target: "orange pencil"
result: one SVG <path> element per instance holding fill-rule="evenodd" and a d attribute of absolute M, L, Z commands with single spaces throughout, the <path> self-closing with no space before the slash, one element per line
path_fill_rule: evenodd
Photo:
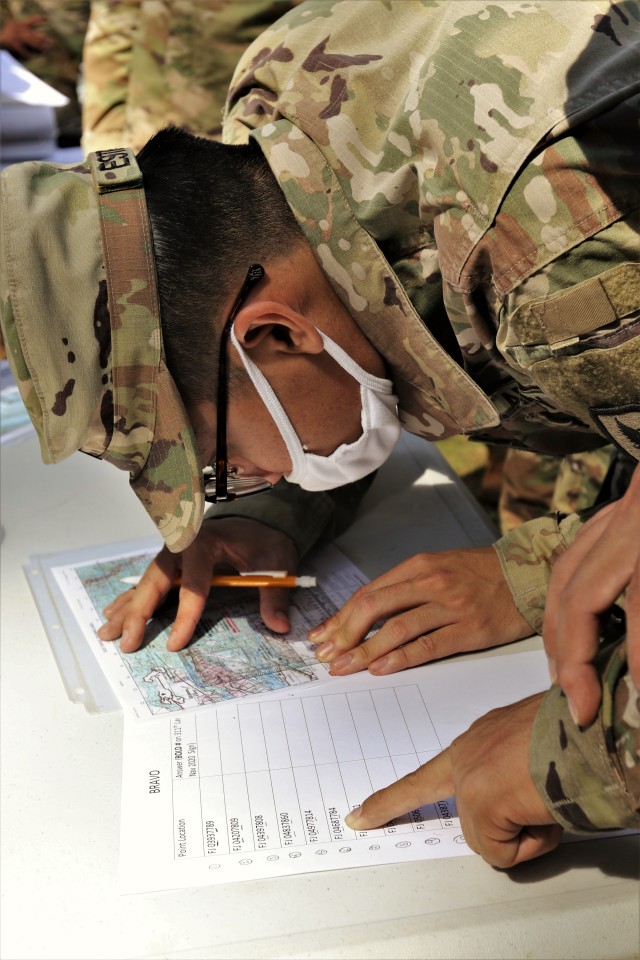
<path fill-rule="evenodd" d="M 213 575 L 210 582 L 212 587 L 277 587 L 286 588 L 303 587 L 307 588 L 316 586 L 316 578 L 311 576 L 273 576 L 249 574 L 245 575 Z M 176 578 L 175 586 L 181 585 L 181 578 Z"/>
<path fill-rule="evenodd" d="M 308 588 L 317 586 L 317 578 L 313 576 L 292 576 L 279 572 L 274 573 L 252 573 L 233 575 L 212 575 L 210 582 L 211 587 L 251 587 L 255 588 L 268 587 L 293 588 L 297 587 Z M 134 587 L 141 581 L 141 576 L 122 577 L 122 582 Z M 180 576 L 174 581 L 174 586 L 180 586 L 182 582 Z"/>

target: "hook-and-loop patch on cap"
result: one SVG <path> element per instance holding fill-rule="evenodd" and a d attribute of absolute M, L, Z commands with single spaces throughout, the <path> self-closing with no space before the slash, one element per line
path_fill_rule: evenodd
<path fill-rule="evenodd" d="M 113 190 L 131 188 L 143 185 L 142 175 L 134 154 L 129 148 L 118 148 L 99 151 L 89 155 L 89 162 L 97 193 L 104 193 Z"/>
<path fill-rule="evenodd" d="M 128 149 L 111 149 L 89 154 L 88 161 L 98 198 L 98 211 L 103 247 L 111 329 L 113 400 L 113 429 L 104 458 L 128 470 L 134 479 L 148 459 L 155 430 L 157 395 L 156 383 L 162 352 L 160 314 L 151 233 L 141 173 L 133 152 Z"/>
<path fill-rule="evenodd" d="M 92 153 L 85 162 L 70 164 L 35 161 L 11 165 L 0 173 L 3 229 L 0 245 L 0 323 L 10 365 L 39 438 L 43 461 L 54 464 L 78 450 L 105 459 L 129 473 L 131 486 L 172 552 L 183 550 L 195 538 L 204 512 L 204 490 L 196 440 L 183 401 L 164 360 L 160 309 L 151 229 L 141 171 L 133 152 L 123 148 Z"/>
<path fill-rule="evenodd" d="M 141 172 L 133 152 L 128 149 L 111 149 L 90 154 L 88 160 L 97 196 L 109 306 L 111 333 L 113 397 L 113 431 L 103 458 L 130 472 L 132 488 L 154 521 L 170 550 L 182 550 L 192 541 L 201 524 L 204 506 L 204 489 L 196 441 L 179 393 L 166 366 L 164 357 L 159 299 L 151 230 Z"/>

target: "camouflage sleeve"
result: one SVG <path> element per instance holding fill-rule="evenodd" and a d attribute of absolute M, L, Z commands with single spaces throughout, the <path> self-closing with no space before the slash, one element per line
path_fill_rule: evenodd
<path fill-rule="evenodd" d="M 331 491 L 310 493 L 283 480 L 267 493 L 226 504 L 216 504 L 205 515 L 206 520 L 232 516 L 257 520 L 288 535 L 294 542 L 301 558 L 321 539 L 331 540 L 338 536 L 353 520 L 360 502 L 374 478 L 373 474 L 359 481 Z"/>
<path fill-rule="evenodd" d="M 640 713 L 638 695 L 627 669 L 625 641 L 603 648 L 596 663 L 601 677 L 603 696 L 599 715 L 588 728 L 577 727 L 569 715 L 567 700 L 559 688 L 554 686 L 544 698 L 534 725 L 530 751 L 530 768 L 535 783 L 548 808 L 562 826 L 574 833 L 587 833 L 620 828 L 640 828 Z"/>
<path fill-rule="evenodd" d="M 542 628 L 547 591 L 553 565 L 558 556 L 564 552 L 573 541 L 582 524 L 593 511 L 563 516 L 559 514 L 551 514 L 520 525 L 498 540 L 494 546 L 500 560 L 503 574 L 508 584 L 517 607 L 534 632 L 539 633 Z"/>
<path fill-rule="evenodd" d="M 228 88 L 236 65 L 246 47 L 273 21 L 290 9 L 298 0 L 179 0 L 142 0 L 137 37 L 131 60 L 123 143 L 137 151 L 159 130 L 168 124 L 179 126 L 197 135 L 219 140 L 222 130 L 222 119 Z"/>
<path fill-rule="evenodd" d="M 131 59 L 139 21 L 142 0 L 93 0 L 84 49 L 83 65 L 84 75 L 83 127 L 82 146 L 85 153 L 116 146 L 127 146 L 122 140 L 126 119 Z"/>

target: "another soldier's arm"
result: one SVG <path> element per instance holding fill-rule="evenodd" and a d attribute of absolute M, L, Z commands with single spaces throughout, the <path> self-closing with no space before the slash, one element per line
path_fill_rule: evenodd
<path fill-rule="evenodd" d="M 520 525 L 502 537 L 492 547 L 498 556 L 504 577 L 520 613 L 530 626 L 532 633 L 541 633 L 550 579 L 554 565 L 573 541 L 591 511 L 586 511 L 584 517 L 581 513 L 564 516 L 560 514 L 550 514 Z"/>
<path fill-rule="evenodd" d="M 493 711 L 478 720 L 446 750 L 415 771 L 366 799 L 360 807 L 345 819 L 354 830 L 373 829 L 410 810 L 455 795 L 466 843 L 493 866 L 507 868 L 552 850 L 560 841 L 562 825 L 575 833 L 594 833 L 604 830 L 640 827 L 640 716 L 637 699 L 627 672 L 623 643 L 605 652 L 598 663 L 604 686 L 603 703 L 597 720 L 585 731 L 575 726 L 568 714 L 566 701 L 559 688 Z"/>
<path fill-rule="evenodd" d="M 424 805 L 455 796 L 462 827 L 467 844 L 493 866 L 507 868 L 550 851 L 559 844 L 562 832 L 535 786 L 529 770 L 528 755 L 532 729 L 542 696 L 538 694 L 514 704 L 494 710 L 479 719 L 446 750 L 413 772 L 366 799 L 360 808 L 347 816 L 346 823 L 354 830 L 364 830 L 381 826 L 393 818 Z"/>
<path fill-rule="evenodd" d="M 621 641 L 603 649 L 595 660 L 595 666 L 602 689 L 602 702 L 594 721 L 585 727 L 578 727 L 571 718 L 567 700 L 559 687 L 554 686 L 542 702 L 534 724 L 530 752 L 530 769 L 535 783 L 548 808 L 564 827 L 575 833 L 591 833 L 602 830 L 640 827 L 640 712 L 637 691 L 628 670 L 625 643 Z"/>
<path fill-rule="evenodd" d="M 50 38 L 35 28 L 45 22 L 46 18 L 42 15 L 35 15 L 21 19 L 14 19 L 5 5 L 0 5 L 0 49 L 4 49 L 19 59 L 26 60 L 31 56 L 37 53 L 45 52 L 51 48 L 52 42 Z"/>
<path fill-rule="evenodd" d="M 366 669 L 377 675 L 385 675 L 453 654 L 505 644 L 530 635 L 531 630 L 514 603 L 495 553 L 491 547 L 418 554 L 393 567 L 358 590 L 338 612 L 309 632 L 309 638 L 317 645 L 316 656 L 331 665 L 331 672 L 336 675 L 347 675 Z M 379 621 L 385 622 L 369 639 L 364 639 Z"/>
<path fill-rule="evenodd" d="M 82 145 L 85 153 L 97 150 L 128 145 L 122 141 L 126 119 L 131 58 L 139 23 L 141 0 L 93 0 L 84 48 L 83 63 L 85 90 L 83 108 L 83 132 Z"/>
<path fill-rule="evenodd" d="M 602 509 L 580 529 L 574 542 L 554 566 L 548 593 L 543 626 L 543 634 L 551 675 L 558 682 L 568 699 L 572 714 L 578 723 L 585 725 L 593 721 L 601 700 L 600 684 L 593 662 L 600 645 L 599 637 L 602 616 L 606 614 L 614 603 L 626 609 L 627 651 L 630 675 L 636 689 L 640 689 L 640 467 L 637 467 L 627 491 L 621 499 Z"/>

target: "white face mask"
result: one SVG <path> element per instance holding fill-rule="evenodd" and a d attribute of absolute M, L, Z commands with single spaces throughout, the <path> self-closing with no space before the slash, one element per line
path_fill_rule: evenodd
<path fill-rule="evenodd" d="M 396 413 L 397 401 L 391 381 L 371 375 L 362 368 L 335 342 L 318 330 L 327 351 L 339 365 L 360 383 L 362 435 L 354 443 L 341 445 L 329 456 L 324 457 L 305 451 L 286 413 L 263 374 L 239 343 L 232 326 L 230 339 L 239 353 L 248 374 L 278 428 L 292 461 L 292 469 L 286 479 L 309 491 L 329 490 L 357 480 L 371 473 L 387 460 L 396 445 L 401 429 Z"/>

